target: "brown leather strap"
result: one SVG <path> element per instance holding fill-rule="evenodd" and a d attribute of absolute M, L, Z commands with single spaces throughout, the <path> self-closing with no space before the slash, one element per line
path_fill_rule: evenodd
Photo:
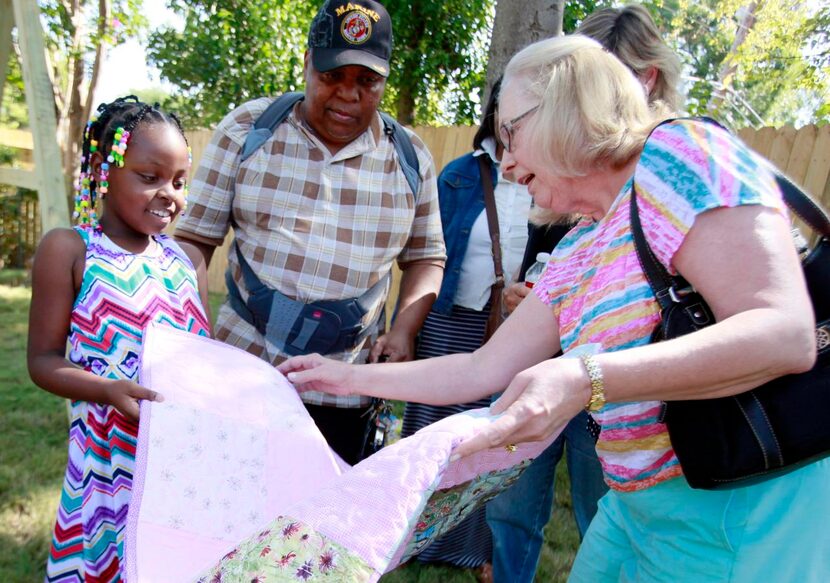
<path fill-rule="evenodd" d="M 500 324 L 502 319 L 501 309 L 502 297 L 502 291 L 505 285 L 505 281 L 502 264 L 502 258 L 499 227 L 492 176 L 492 162 L 486 153 L 478 156 L 479 167 L 482 180 L 485 208 L 492 247 L 492 253 L 496 280 L 491 288 L 490 303 L 490 311 L 485 336 L 485 341 L 493 334 Z"/>

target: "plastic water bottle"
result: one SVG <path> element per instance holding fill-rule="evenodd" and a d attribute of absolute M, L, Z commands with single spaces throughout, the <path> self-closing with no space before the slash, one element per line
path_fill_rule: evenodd
<path fill-rule="evenodd" d="M 544 273 L 546 266 L 550 259 L 550 254 L 545 252 L 541 252 L 536 255 L 536 262 L 529 267 L 525 275 L 525 284 L 527 287 L 532 288 L 542 275 Z"/>

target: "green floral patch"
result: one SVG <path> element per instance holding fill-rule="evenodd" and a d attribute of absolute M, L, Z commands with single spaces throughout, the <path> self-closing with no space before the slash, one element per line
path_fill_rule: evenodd
<path fill-rule="evenodd" d="M 213 568 L 199 579 L 199 583 L 245 582 L 245 583 L 315 581 L 326 580 L 338 583 L 361 582 L 369 580 L 374 574 L 374 570 L 364 561 L 340 545 L 331 541 L 308 526 L 290 517 L 280 516 L 263 531 L 249 538 L 228 554 Z"/>

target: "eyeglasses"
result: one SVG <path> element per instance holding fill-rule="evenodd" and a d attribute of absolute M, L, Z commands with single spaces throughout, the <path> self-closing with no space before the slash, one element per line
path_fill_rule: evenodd
<path fill-rule="evenodd" d="M 533 113 L 541 106 L 537 105 L 505 123 L 500 124 L 499 131 L 499 139 L 505 151 L 512 152 L 512 142 L 515 138 L 516 124 Z"/>

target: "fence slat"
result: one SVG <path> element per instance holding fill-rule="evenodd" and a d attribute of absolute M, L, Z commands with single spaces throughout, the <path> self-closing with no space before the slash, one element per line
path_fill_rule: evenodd
<path fill-rule="evenodd" d="M 818 129 L 808 167 L 803 184 L 804 188 L 810 193 L 816 197 L 820 198 L 824 196 L 823 201 L 826 208 L 830 205 L 830 201 L 825 195 L 825 187 L 830 187 L 830 153 L 830 125 L 826 125 Z"/>
<path fill-rule="evenodd" d="M 803 185 L 814 148 L 817 131 L 816 127 L 811 125 L 801 128 L 796 134 L 789 154 L 789 158 L 785 167 L 783 167 L 785 173 L 793 180 L 797 183 Z"/>
<path fill-rule="evenodd" d="M 752 143 L 752 149 L 764 156 L 768 158 L 777 132 L 775 128 L 765 127 L 757 131 Z"/>
<path fill-rule="evenodd" d="M 1 167 L 0 170 L 0 184 L 6 184 L 34 190 L 38 189 L 39 183 L 38 178 L 34 171 L 12 168 Z"/>
<path fill-rule="evenodd" d="M 737 131 L 737 133 L 740 138 L 744 143 L 745 145 L 754 150 L 757 151 L 754 145 L 754 141 L 757 136 L 757 131 L 752 128 L 743 128 Z"/>
<path fill-rule="evenodd" d="M 784 127 L 775 133 L 770 145 L 769 152 L 766 156 L 775 166 L 786 173 L 788 163 L 792 150 L 796 132 L 792 127 Z"/>

